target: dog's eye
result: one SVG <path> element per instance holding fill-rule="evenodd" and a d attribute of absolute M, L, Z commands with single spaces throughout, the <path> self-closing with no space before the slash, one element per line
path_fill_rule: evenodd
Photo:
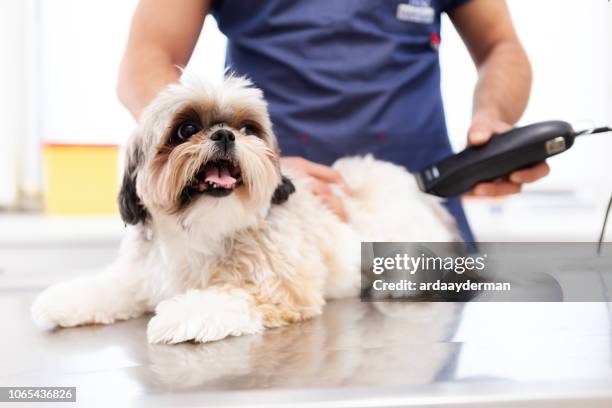
<path fill-rule="evenodd" d="M 253 126 L 248 124 L 244 124 L 240 130 L 240 132 L 246 135 L 256 135 L 257 133 L 257 129 Z"/>
<path fill-rule="evenodd" d="M 183 140 L 187 140 L 197 133 L 201 130 L 199 126 L 196 124 L 192 122 L 184 122 L 180 124 L 180 125 L 177 132 L 178 137 Z"/>

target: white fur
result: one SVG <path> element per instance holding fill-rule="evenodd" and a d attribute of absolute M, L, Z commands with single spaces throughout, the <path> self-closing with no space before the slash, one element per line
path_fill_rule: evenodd
<path fill-rule="evenodd" d="M 177 343 L 192 340 L 199 342 L 206 342 L 222 339 L 228 336 L 236 336 L 261 332 L 264 328 L 260 314 L 252 310 L 251 299 L 247 293 L 239 289 L 234 289 L 229 293 L 213 288 L 202 290 L 189 290 L 185 293 L 163 301 L 156 306 L 156 314 L 149 323 L 147 333 L 149 340 L 154 343 Z"/>
<path fill-rule="evenodd" d="M 139 191 L 151 215 L 151 220 L 131 227 L 124 240 L 118 260 L 101 274 L 51 286 L 39 296 L 32 307 L 32 317 L 41 325 L 71 326 L 95 323 L 105 324 L 155 311 L 146 333 L 151 343 L 174 343 L 186 341 L 208 342 L 226 337 L 260 332 L 265 327 L 273 327 L 321 314 L 325 299 L 354 296 L 358 293 L 360 278 L 360 241 L 451 241 L 460 239 L 454 223 L 437 199 L 420 193 L 413 177 L 404 168 L 369 157 L 343 158 L 332 166 L 341 173 L 352 190 L 351 197 L 338 191 L 351 220 L 344 224 L 308 190 L 309 179 L 287 173 L 298 190 L 282 205 L 269 205 L 269 199 L 278 181 L 278 174 L 263 166 L 250 171 L 253 184 L 248 186 L 249 200 L 241 201 L 233 194 L 224 198 L 202 197 L 188 209 L 176 214 L 170 214 L 155 203 L 145 168 L 141 171 L 145 176 L 138 179 Z M 148 110 L 143 128 L 150 128 L 136 142 L 153 150 L 155 142 L 176 105 L 185 99 L 228 98 L 218 89 L 215 94 L 184 83 L 165 94 Z M 245 138 L 243 147 L 250 146 L 241 157 L 241 163 L 256 163 L 263 153 L 263 142 Z M 243 82 L 227 85 L 239 103 L 256 104 L 261 95 L 250 93 L 240 100 L 239 89 L 250 86 Z M 147 164 L 153 159 L 153 151 L 145 151 Z M 264 142 L 271 148 L 276 144 L 273 138 Z"/>

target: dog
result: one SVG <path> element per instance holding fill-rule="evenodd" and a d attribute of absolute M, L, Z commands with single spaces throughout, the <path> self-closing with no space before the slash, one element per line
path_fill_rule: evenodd
<path fill-rule="evenodd" d="M 124 175 L 118 199 L 121 217 L 128 227 L 117 259 L 101 273 L 84 276 L 47 288 L 32 304 L 32 317 L 39 325 L 68 327 L 90 324 L 108 324 L 154 312 L 146 330 L 149 343 L 207 342 L 255 333 L 308 319 L 322 313 L 326 300 L 358 295 L 360 287 L 360 241 L 451 241 L 459 239 L 456 224 L 437 199 L 419 192 L 415 178 L 402 167 L 367 156 L 339 159 L 332 167 L 341 173 L 352 193 L 348 195 L 334 187 L 350 219 L 344 223 L 308 190 L 311 179 L 281 167 L 278 146 L 262 91 L 244 77 L 229 76 L 220 84 L 210 84 L 185 75 L 180 83 L 168 86 L 144 111 L 136 131 L 128 141 Z"/>

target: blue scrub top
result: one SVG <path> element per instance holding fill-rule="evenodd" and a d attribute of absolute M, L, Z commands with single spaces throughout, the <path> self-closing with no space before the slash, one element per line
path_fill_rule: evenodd
<path fill-rule="evenodd" d="M 319 163 L 330 164 L 340 157 L 367 154 L 402 165 L 414 172 L 452 153 L 446 127 L 440 87 L 440 72 L 438 51 L 441 14 L 470 0 L 216 0 L 211 10 L 222 32 L 228 37 L 227 66 L 239 75 L 247 75 L 264 91 L 276 135 L 283 155 L 297 155 Z M 450 199 L 447 206 L 456 219 L 465 240 L 470 242 L 474 240 L 459 199 Z"/>

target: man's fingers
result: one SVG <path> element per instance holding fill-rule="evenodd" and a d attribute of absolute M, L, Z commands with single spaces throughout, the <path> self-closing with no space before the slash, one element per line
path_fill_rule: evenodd
<path fill-rule="evenodd" d="M 340 173 L 334 169 L 328 166 L 322 165 L 308 161 L 307 160 L 305 166 L 308 174 L 313 177 L 318 179 L 323 182 L 328 183 L 338 184 L 347 195 L 351 195 L 351 191 L 344 179 Z"/>
<path fill-rule="evenodd" d="M 338 183 L 342 181 L 342 177 L 339 172 L 328 166 L 322 165 L 309 161 L 305 161 L 305 166 L 308 174 L 322 181 L 329 183 Z"/>
<path fill-rule="evenodd" d="M 502 196 L 519 193 L 522 188 L 521 184 L 514 183 L 509 181 L 499 181 L 495 182 L 480 183 L 473 189 L 473 194 L 477 196 L 492 197 Z"/>
<path fill-rule="evenodd" d="M 476 118 L 474 121 L 468 133 L 468 141 L 470 145 L 481 145 L 486 143 L 495 134 L 499 134 L 504 133 L 512 129 L 512 126 L 502 121 L 486 118 Z"/>
<path fill-rule="evenodd" d="M 301 157 L 295 156 L 291 156 L 289 157 L 282 157 L 281 160 L 282 164 L 294 170 L 298 174 L 312 177 L 321 182 L 326 183 L 337 184 L 343 191 L 346 195 L 353 195 L 350 188 L 340 173 L 331 167 L 315 163 Z"/>
<path fill-rule="evenodd" d="M 468 141 L 470 145 L 481 145 L 486 143 L 491 138 L 492 134 L 492 133 L 482 129 L 474 129 L 469 131 L 468 137 Z"/>
<path fill-rule="evenodd" d="M 517 183 L 530 183 L 544 177 L 550 173 L 550 168 L 546 162 L 541 162 L 529 168 L 520 170 L 513 172 L 510 176 L 510 181 Z"/>
<path fill-rule="evenodd" d="M 344 222 L 348 222 L 348 216 L 345 210 L 341 200 L 334 194 L 330 186 L 326 183 L 321 182 L 314 180 L 310 185 L 310 190 L 316 195 L 321 198 L 323 204 L 340 218 Z"/>
<path fill-rule="evenodd" d="M 522 190 L 522 183 L 530 183 L 544 177 L 549 174 L 550 168 L 546 162 L 541 162 L 529 168 L 520 170 L 512 173 L 509 178 L 490 182 L 480 183 L 467 195 L 472 195 L 486 197 L 495 197 L 518 193 Z"/>
<path fill-rule="evenodd" d="M 512 125 L 502 121 L 493 121 L 492 127 L 492 131 L 494 134 L 498 134 L 505 133 L 513 129 Z"/>

